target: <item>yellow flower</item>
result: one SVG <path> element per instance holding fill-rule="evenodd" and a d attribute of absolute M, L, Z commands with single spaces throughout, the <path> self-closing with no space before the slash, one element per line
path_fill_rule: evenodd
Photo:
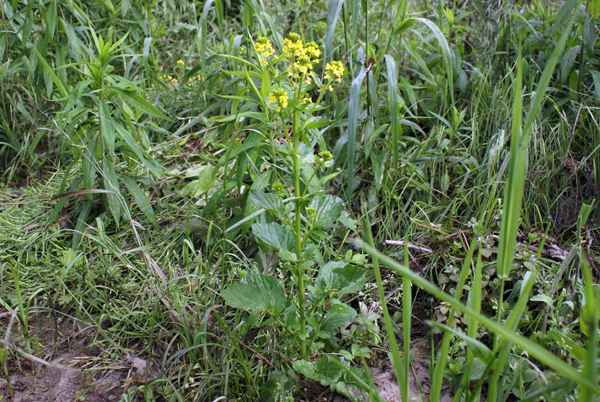
<path fill-rule="evenodd" d="M 177 60 L 176 64 L 180 65 L 184 65 L 184 62 L 180 59 L 181 60 Z"/>
<path fill-rule="evenodd" d="M 334 61 L 331 63 L 327 63 L 326 68 L 325 74 L 325 78 L 329 80 L 334 80 L 334 78 L 337 82 L 341 82 L 344 74 L 344 68 L 342 63 L 338 61 Z"/>
<path fill-rule="evenodd" d="M 281 88 L 277 88 L 272 91 L 268 98 L 270 104 L 274 104 L 276 103 L 279 105 L 277 109 L 278 112 L 287 107 L 288 103 L 288 94 L 285 90 Z"/>
<path fill-rule="evenodd" d="M 283 41 L 284 49 L 284 53 L 286 57 L 290 57 L 296 55 L 303 54 L 304 48 L 300 35 L 294 33 L 290 33 L 288 37 Z"/>
<path fill-rule="evenodd" d="M 263 57 L 264 58 L 262 61 L 261 59 L 261 64 L 266 65 L 267 63 L 265 59 L 267 58 L 272 55 L 274 51 L 273 50 L 272 45 L 268 38 L 264 37 L 260 37 L 262 38 L 258 38 L 255 44 L 255 50 L 257 54 L 258 55 Z"/>
<path fill-rule="evenodd" d="M 305 54 L 310 57 L 313 62 L 316 62 L 318 58 L 321 54 L 321 52 L 317 44 L 313 41 L 313 42 L 308 43 L 305 48 Z"/>
<path fill-rule="evenodd" d="M 300 102 L 302 105 L 311 104 L 313 103 L 311 98 L 308 96 L 304 95 L 300 100 Z"/>
<path fill-rule="evenodd" d="M 304 55 L 299 57 L 298 56 L 298 61 L 294 64 L 294 68 L 301 73 L 304 74 L 308 73 L 308 71 L 312 69 L 312 64 L 310 58 L 310 57 Z"/>

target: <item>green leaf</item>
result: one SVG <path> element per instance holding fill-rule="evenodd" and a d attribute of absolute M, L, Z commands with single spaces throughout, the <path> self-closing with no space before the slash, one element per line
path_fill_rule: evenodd
<path fill-rule="evenodd" d="M 584 375 L 576 368 L 564 361 L 542 346 L 506 327 L 466 306 L 453 296 L 443 291 L 426 279 L 423 278 L 407 267 L 391 259 L 367 244 L 362 243 L 362 246 L 367 252 L 401 276 L 409 278 L 413 284 L 435 297 L 454 306 L 459 311 L 466 315 L 474 318 L 494 333 L 500 336 L 503 340 L 512 344 L 524 350 L 531 356 L 583 387 L 599 395 L 600 395 L 600 385 Z"/>
<path fill-rule="evenodd" d="M 327 26 L 326 33 L 325 42 L 324 57 L 324 61 L 323 65 L 331 61 L 333 54 L 333 42 L 335 34 L 335 31 L 340 12 L 344 3 L 344 0 L 330 0 L 328 6 Z"/>
<path fill-rule="evenodd" d="M 295 371 L 313 380 L 318 381 L 323 385 L 329 385 L 338 381 L 342 373 L 342 369 L 337 365 L 329 360 L 328 356 L 325 356 L 315 362 L 310 362 L 303 360 L 294 360 L 293 367 Z"/>
<path fill-rule="evenodd" d="M 284 227 L 277 223 L 274 222 L 270 223 L 256 223 L 251 226 L 254 234 L 259 240 L 272 247 L 279 250 L 293 251 L 295 246 L 295 238 L 292 232 L 288 228 Z"/>
<path fill-rule="evenodd" d="M 359 291 L 364 284 L 365 276 L 363 269 L 349 264 L 343 261 L 329 262 L 320 269 L 314 284 L 307 287 L 308 291 L 316 298 L 323 298 L 329 294 L 334 293 L 339 296 L 349 293 L 354 293 Z"/>
<path fill-rule="evenodd" d="M 133 197 L 137 205 L 147 218 L 153 225 L 158 230 L 159 226 L 153 209 L 146 195 L 135 182 L 133 179 L 127 176 L 120 176 L 120 180 L 127 188 L 129 192 Z"/>
<path fill-rule="evenodd" d="M 320 329 L 323 333 L 320 337 L 327 338 L 335 336 L 339 329 L 351 323 L 356 318 L 357 314 L 354 309 L 346 304 L 336 300 L 328 310 L 323 319 Z"/>
<path fill-rule="evenodd" d="M 279 250 L 278 255 L 282 260 L 290 262 L 294 262 L 298 261 L 298 257 L 297 257 L 296 253 L 284 249 L 280 249 L 282 250 Z"/>
<path fill-rule="evenodd" d="M 277 217 L 281 218 L 285 216 L 282 202 L 280 198 L 276 195 L 272 193 L 265 193 L 261 191 L 251 191 L 249 198 L 256 204 L 261 207 L 265 209 Z"/>
<path fill-rule="evenodd" d="M 317 210 L 312 222 L 313 227 L 315 228 L 336 222 L 344 210 L 344 203 L 340 198 L 329 195 L 315 197 L 307 207 Z"/>
<path fill-rule="evenodd" d="M 390 115 L 392 139 L 393 168 L 397 169 L 399 168 L 398 161 L 398 145 L 399 141 L 398 118 L 398 109 L 397 70 L 395 62 L 392 56 L 388 55 L 384 55 L 385 58 L 388 76 L 388 100 Z"/>
<path fill-rule="evenodd" d="M 63 84 L 59 78 L 54 71 L 54 70 L 47 62 L 44 57 L 40 54 L 36 47 L 33 48 L 38 58 L 38 59 L 42 64 L 44 68 L 50 76 L 62 95 L 65 97 L 68 97 L 68 93 Z"/>
<path fill-rule="evenodd" d="M 462 332 L 456 330 L 447 326 L 434 321 L 429 321 L 428 323 L 433 326 L 443 329 L 453 334 L 462 339 L 466 342 L 468 346 L 473 352 L 486 366 L 493 362 L 493 356 L 492 352 L 489 348 L 479 341 L 475 339 L 468 336 Z"/>
<path fill-rule="evenodd" d="M 348 202 L 351 198 L 354 187 L 355 174 L 354 169 L 356 153 L 358 146 L 357 140 L 358 120 L 361 113 L 361 100 L 360 95 L 362 82 L 367 72 L 366 68 L 362 68 L 359 74 L 352 82 L 349 102 L 348 121 L 348 129 L 347 156 L 347 193 L 346 195 Z"/>
<path fill-rule="evenodd" d="M 158 118 L 167 120 L 172 121 L 155 107 L 139 95 L 132 91 L 119 88 L 113 86 L 108 88 L 106 92 L 113 92 L 118 95 L 120 95 L 121 99 L 134 109 L 140 111 L 144 113 Z"/>
<path fill-rule="evenodd" d="M 123 209 L 120 202 L 120 189 L 118 183 L 118 179 L 112 163 L 105 158 L 103 158 L 103 180 L 105 189 L 112 191 L 103 195 L 106 199 L 109 209 L 115 220 L 116 224 L 118 228 L 123 213 Z"/>
<path fill-rule="evenodd" d="M 273 316 L 277 316 L 290 306 L 290 300 L 286 296 L 282 285 L 277 279 L 271 276 L 259 274 L 251 274 L 244 278 L 243 282 L 230 284 L 221 294 L 227 305 L 231 307 L 260 312 L 266 312 Z"/>
<path fill-rule="evenodd" d="M 116 134 L 111 115 L 108 106 L 105 102 L 101 102 L 99 107 L 100 125 L 102 136 L 108 153 L 114 155 Z"/>
<path fill-rule="evenodd" d="M 333 122 L 332 120 L 324 120 L 323 121 L 321 117 L 310 117 L 312 118 L 308 119 L 306 123 L 305 122 L 304 130 L 307 130 L 315 128 L 320 128 L 328 126 L 334 123 Z"/>
<path fill-rule="evenodd" d="M 269 73 L 267 68 L 264 68 L 263 71 L 261 79 L 261 92 L 262 98 L 266 98 L 271 92 L 271 83 L 272 79 Z"/>
<path fill-rule="evenodd" d="M 549 307 L 553 307 L 553 299 L 548 296 L 544 294 L 539 294 L 530 298 L 530 301 L 538 301 L 546 303 Z"/>
<path fill-rule="evenodd" d="M 211 165 L 207 165 L 200 173 L 198 179 L 198 183 L 202 192 L 206 193 L 207 192 L 214 187 L 215 183 L 215 168 Z"/>

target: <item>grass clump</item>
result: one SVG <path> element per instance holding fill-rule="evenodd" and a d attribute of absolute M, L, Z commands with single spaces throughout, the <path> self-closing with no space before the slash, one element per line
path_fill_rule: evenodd
<path fill-rule="evenodd" d="M 598 208 L 598 152 L 596 7 L 593 1 L 471 2 L 365 2 L 291 3 L 212 1 L 202 5 L 146 2 L 97 5 L 86 10 L 74 2 L 3 2 L 0 44 L 2 85 L 0 145 L 3 190 L 0 194 L 0 316 L 4 398 L 13 398 L 18 374 L 51 365 L 69 347 L 90 364 L 82 367 L 95 384 L 129 369 L 135 376 L 118 380 L 121 400 L 258 400 L 271 401 L 333 399 L 336 392 L 352 400 L 410 399 L 487 401 L 592 400 L 598 399 Z M 369 366 L 395 372 L 396 396 L 380 395 Z M 431 386 L 429 390 L 415 388 L 414 367 L 422 367 Z"/>

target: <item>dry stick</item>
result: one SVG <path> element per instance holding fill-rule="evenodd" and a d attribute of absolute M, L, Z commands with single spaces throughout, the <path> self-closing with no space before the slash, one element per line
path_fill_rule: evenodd
<path fill-rule="evenodd" d="M 274 368 L 274 365 L 258 352 L 254 349 L 249 346 L 246 345 L 236 338 L 232 338 L 234 339 L 242 346 L 244 347 L 256 355 L 259 359 L 263 361 L 267 364 L 272 368 Z"/>
<path fill-rule="evenodd" d="M 141 240 L 137 231 L 136 226 L 143 227 L 137 222 L 130 218 L 131 225 L 137 243 L 140 248 L 140 254 L 146 266 L 148 272 L 154 272 L 155 276 L 160 279 L 166 287 L 168 280 L 162 270 L 149 254 L 144 251 Z M 161 301 L 169 311 L 173 318 L 180 322 L 179 319 L 183 313 L 177 313 L 172 307 L 168 300 L 159 295 Z M 159 293 L 157 289 L 156 289 L 150 284 L 153 291 L 158 295 Z"/>
<path fill-rule="evenodd" d="M 410 248 L 426 253 L 430 253 L 434 252 L 431 249 L 409 243 L 408 242 L 407 247 Z M 405 243 L 404 241 L 386 240 L 385 239 L 384 244 L 385 245 L 399 246 L 404 247 Z"/>
<path fill-rule="evenodd" d="M 0 343 L 4 344 L 8 348 L 21 354 L 22 356 L 31 361 L 37 363 L 53 368 L 57 370 L 61 373 L 66 370 L 71 368 L 67 366 L 59 363 L 52 363 L 40 358 L 39 358 L 24 351 L 20 348 L 15 345 L 10 345 L 10 343 L 0 339 Z"/>
<path fill-rule="evenodd" d="M 15 310 L 11 312 L 6 313 L 7 315 L 11 315 L 11 317 L 8 324 L 4 341 L 8 348 L 10 336 L 12 325 L 13 327 L 14 320 L 17 315 L 19 307 L 18 305 Z"/>

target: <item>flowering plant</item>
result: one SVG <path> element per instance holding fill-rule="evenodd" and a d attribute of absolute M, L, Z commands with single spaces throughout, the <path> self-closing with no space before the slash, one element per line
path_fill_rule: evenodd
<path fill-rule="evenodd" d="M 274 250 L 283 264 L 280 279 L 269 275 L 269 268 L 257 273 L 244 275 L 241 282 L 229 285 L 221 294 L 228 305 L 271 318 L 265 322 L 274 322 L 290 335 L 301 357 L 292 364 L 296 371 L 324 383 L 338 382 L 343 374 L 341 369 L 321 354 L 326 344 L 338 344 L 334 338 L 340 328 L 350 324 L 357 315 L 356 311 L 339 298 L 343 295 L 359 291 L 365 281 L 363 269 L 343 261 L 325 262 L 319 249 L 320 240 L 329 236 L 327 230 L 339 226 L 340 221 L 350 225 L 350 219 L 344 215 L 344 203 L 340 198 L 327 194 L 323 186 L 338 174 L 321 175 L 333 162 L 332 152 L 328 151 L 319 129 L 332 124 L 313 114 L 325 108 L 321 104 L 324 94 L 333 90 L 334 83 L 341 83 L 345 72 L 342 63 L 335 61 L 326 65 L 321 79 L 314 70 L 322 51 L 315 42 L 305 44 L 298 34 L 292 33 L 283 41 L 282 52 L 277 54 L 268 38 L 258 38 L 254 45 L 255 63 L 237 57 L 227 56 L 246 67 L 243 71 L 230 72 L 234 75 L 245 77 L 247 86 L 236 94 L 236 100 L 251 91 L 254 96 L 245 106 L 235 103 L 234 117 L 220 117 L 218 121 L 256 121 L 242 145 L 234 145 L 236 154 L 245 153 L 246 159 L 237 159 L 238 179 L 240 175 L 240 166 L 257 167 L 247 171 L 253 182 L 248 192 L 243 225 L 251 226 L 255 239 L 263 250 Z M 272 155 L 259 153 L 261 148 L 272 149 Z M 322 358 L 312 362 L 308 359 L 316 354 Z M 251 149 L 255 151 L 254 156 L 247 155 Z M 314 150 L 318 144 L 320 151 Z"/>

